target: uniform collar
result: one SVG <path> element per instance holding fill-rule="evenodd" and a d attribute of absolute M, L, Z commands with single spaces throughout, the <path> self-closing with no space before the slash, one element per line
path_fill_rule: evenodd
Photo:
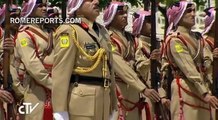
<path fill-rule="evenodd" d="M 83 20 L 81 21 L 87 24 L 89 28 L 92 28 L 94 23 L 89 20 L 86 18 L 82 17 L 81 19 Z"/>
<path fill-rule="evenodd" d="M 178 26 L 177 31 L 176 29 L 177 32 L 186 33 L 190 34 L 191 30 L 186 28 L 183 26 Z"/>

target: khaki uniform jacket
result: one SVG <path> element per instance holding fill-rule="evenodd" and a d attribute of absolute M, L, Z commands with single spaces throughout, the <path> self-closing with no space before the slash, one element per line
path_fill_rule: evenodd
<path fill-rule="evenodd" d="M 116 75 L 120 78 L 130 86 L 135 89 L 136 89 L 137 92 L 141 92 L 142 90 L 146 88 L 146 87 L 141 81 L 138 77 L 138 76 L 134 70 L 134 66 L 135 62 L 134 58 L 135 54 L 133 51 L 135 51 L 133 46 L 131 49 L 130 45 L 130 41 L 129 43 L 128 41 L 122 33 L 112 28 L 110 28 L 109 33 L 110 35 L 115 34 L 120 37 L 119 41 L 117 41 L 121 43 L 117 43 L 121 46 L 119 46 L 112 41 L 113 50 L 114 56 L 113 55 L 114 61 L 118 61 L 116 62 L 114 62 L 114 67 Z M 127 62 L 126 58 L 127 56 L 134 57 L 128 61 Z M 131 55 L 128 55 L 129 54 Z M 116 64 L 117 63 L 119 64 Z"/>
<path fill-rule="evenodd" d="M 174 65 L 177 66 L 177 76 L 180 76 L 180 79 L 175 79 L 172 81 L 171 88 L 171 94 L 172 92 L 170 111 L 171 109 L 171 116 L 172 120 L 176 120 L 184 118 L 184 119 L 191 120 L 207 119 L 208 120 L 210 119 L 210 115 L 209 106 L 208 104 L 202 101 L 203 98 L 202 95 L 208 92 L 209 92 L 209 90 L 206 85 L 204 79 L 205 81 L 203 74 L 197 70 L 196 66 L 201 66 L 204 60 L 210 58 L 210 52 L 208 52 L 206 48 L 203 52 L 203 46 L 199 42 L 201 41 L 194 38 L 196 37 L 189 33 L 189 30 L 181 26 L 179 26 L 176 32 L 178 32 L 190 40 L 190 42 L 186 42 L 187 46 L 179 39 L 175 37 L 172 38 L 169 45 L 170 46 L 165 49 L 168 49 L 168 53 L 169 58 Z M 181 88 L 185 89 L 193 93 L 201 98 L 201 100 L 189 94 L 188 94 Z M 200 106 L 206 108 L 204 109 L 198 107 L 196 108 L 186 104 L 182 104 L 181 105 L 180 100 L 196 106 Z M 179 87 L 178 85 L 179 84 L 183 87 Z M 180 88 L 181 92 L 178 92 Z"/>
<path fill-rule="evenodd" d="M 101 60 L 95 65 L 94 65 L 97 59 L 90 60 L 91 58 L 86 56 L 92 56 L 97 53 L 100 48 L 104 48 L 105 52 L 110 64 L 112 59 L 110 55 L 111 45 L 110 46 L 109 36 L 105 28 L 99 24 L 95 24 L 97 28 L 97 34 L 92 28 L 94 24 L 82 17 L 83 27 L 88 30 L 86 31 L 78 25 L 74 24 L 66 24 L 62 25 L 57 28 L 56 33 L 54 37 L 54 49 L 55 55 L 54 67 L 52 72 L 53 76 L 53 89 L 52 98 L 53 108 L 54 112 L 61 112 L 66 111 L 69 113 L 70 119 L 75 120 L 83 119 L 92 120 L 106 120 L 109 118 L 110 102 L 110 94 L 112 94 L 109 89 L 106 90 L 103 86 L 97 85 L 83 84 L 79 82 L 78 87 L 70 83 L 71 79 L 71 75 L 75 75 L 91 77 L 104 78 L 102 69 L 105 65 L 105 78 L 113 80 L 108 64 L 103 60 L 103 56 L 98 58 Z M 87 72 L 82 72 L 75 70 L 81 67 L 91 68 L 93 65 L 94 69 Z M 96 42 L 92 39 L 95 38 Z"/>
<path fill-rule="evenodd" d="M 25 119 L 32 119 L 37 120 L 42 119 L 43 115 L 44 107 L 44 102 L 46 99 L 46 94 L 44 88 L 50 89 L 51 91 L 52 85 L 52 80 L 49 74 L 49 71 L 45 68 L 43 64 L 47 64 L 52 65 L 53 61 L 53 53 L 41 60 L 40 58 L 42 57 L 43 57 L 43 53 L 47 47 L 49 43 L 35 33 L 27 29 L 26 30 L 32 35 L 35 40 L 36 44 L 36 46 L 34 44 L 33 41 L 30 36 L 26 32 L 22 31 L 18 33 L 16 41 L 15 51 L 15 59 L 19 59 L 24 64 L 22 64 L 26 72 L 25 75 L 23 85 L 27 90 L 24 94 L 24 102 L 29 102 L 33 104 L 34 105 L 38 103 L 40 103 L 32 113 L 25 116 Z M 34 29 L 39 32 L 45 37 L 49 37 L 48 36 L 47 32 L 42 30 L 38 25 L 27 25 L 24 27 L 29 27 Z M 37 47 L 38 48 L 39 58 L 37 56 L 36 48 Z M 21 66 L 17 66 L 18 70 Z"/>

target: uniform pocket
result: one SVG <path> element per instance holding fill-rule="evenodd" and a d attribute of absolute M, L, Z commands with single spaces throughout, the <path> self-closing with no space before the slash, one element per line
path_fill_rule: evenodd
<path fill-rule="evenodd" d="M 88 86 L 86 85 L 79 84 L 79 86 L 78 87 L 74 87 L 70 93 L 69 104 L 68 109 L 69 107 L 69 112 L 71 115 L 82 116 L 94 116 L 95 110 L 95 99 L 96 89 Z"/>

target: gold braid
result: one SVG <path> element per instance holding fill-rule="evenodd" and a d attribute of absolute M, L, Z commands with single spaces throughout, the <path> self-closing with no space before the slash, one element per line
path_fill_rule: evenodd
<path fill-rule="evenodd" d="M 92 61 L 96 60 L 94 64 L 92 66 L 88 67 L 77 67 L 74 71 L 78 73 L 87 73 L 92 71 L 97 68 L 97 67 L 100 63 L 102 58 L 104 59 L 104 64 L 105 64 L 106 60 L 105 62 L 105 57 L 107 61 L 107 57 L 105 49 L 101 48 L 99 48 L 95 54 L 93 56 L 86 53 L 82 47 L 80 46 L 78 41 L 76 40 L 78 40 L 78 36 L 75 37 L 75 34 L 73 33 L 73 41 L 79 50 L 88 60 Z M 102 71 L 103 73 L 103 77 L 105 77 L 105 71 L 106 67 L 103 67 Z M 72 31 L 75 32 L 77 31 L 75 30 Z M 106 65 L 104 65 L 102 65 L 104 66 Z M 76 34 L 77 36 L 77 33 Z"/>

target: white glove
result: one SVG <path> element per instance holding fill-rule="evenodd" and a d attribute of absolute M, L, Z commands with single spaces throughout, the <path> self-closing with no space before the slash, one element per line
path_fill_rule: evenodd
<path fill-rule="evenodd" d="M 120 113 L 116 110 L 113 110 L 112 114 L 110 115 L 109 120 L 118 120 L 119 114 Z"/>
<path fill-rule="evenodd" d="M 64 111 L 65 112 L 59 112 L 53 113 L 54 120 L 69 120 L 69 117 L 68 112 Z"/>

